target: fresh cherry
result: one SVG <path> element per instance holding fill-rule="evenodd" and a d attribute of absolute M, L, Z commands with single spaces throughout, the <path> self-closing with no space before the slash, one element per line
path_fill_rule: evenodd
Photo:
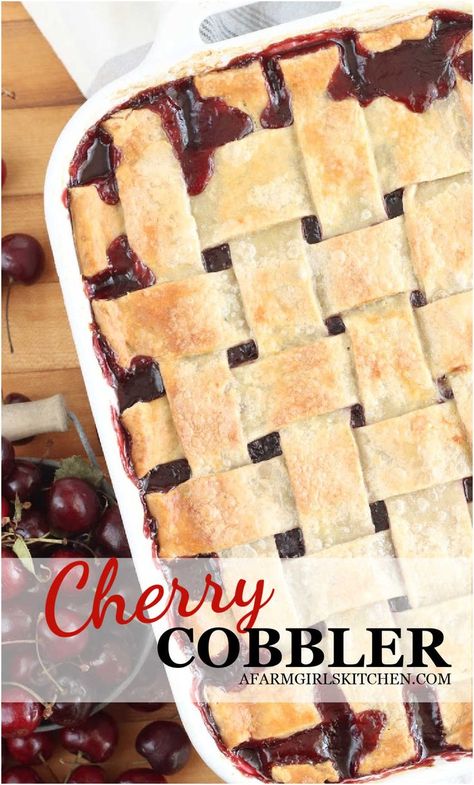
<path fill-rule="evenodd" d="M 41 473 L 38 466 L 27 461 L 17 460 L 12 471 L 9 475 L 4 483 L 4 495 L 8 500 L 13 502 L 18 497 L 21 502 L 30 501 L 35 494 L 37 494 L 41 486 Z"/>
<path fill-rule="evenodd" d="M 87 690 L 81 679 L 81 675 L 77 667 L 71 665 L 61 667 L 61 675 L 55 677 L 61 689 L 62 701 L 57 702 L 53 705 L 51 713 L 49 717 L 50 722 L 66 727 L 70 727 L 82 724 L 89 716 L 95 704 L 87 702 L 88 697 Z"/>
<path fill-rule="evenodd" d="M 130 551 L 125 531 L 119 509 L 117 505 L 111 504 L 103 513 L 93 535 L 93 546 L 99 554 L 107 556 L 130 557 Z"/>
<path fill-rule="evenodd" d="M 2 476 L 4 481 L 11 474 L 14 468 L 15 464 L 15 456 L 14 449 L 12 444 L 9 440 L 2 436 Z"/>
<path fill-rule="evenodd" d="M 4 603 L 2 608 L 1 621 L 2 640 L 5 641 L 33 640 L 35 636 L 35 619 L 30 604 L 16 601 L 13 603 Z"/>
<path fill-rule="evenodd" d="M 58 546 L 52 552 L 48 554 L 48 566 L 51 571 L 52 580 L 57 576 L 62 569 L 70 564 L 71 560 L 77 561 L 91 556 L 85 551 L 78 550 L 68 547 Z M 77 584 L 80 573 L 73 569 L 63 578 L 61 585 L 61 594 L 64 596 L 68 595 L 77 596 Z"/>
<path fill-rule="evenodd" d="M 2 773 L 2 783 L 12 784 L 15 783 L 26 783 L 30 785 L 34 783 L 43 783 L 43 781 L 36 771 L 32 768 L 27 766 L 13 766 Z"/>
<path fill-rule="evenodd" d="M 10 520 L 10 505 L 8 501 L 5 497 L 2 496 L 2 526 L 9 522 Z"/>
<path fill-rule="evenodd" d="M 15 233 L 6 236 L 2 238 L 2 273 L 9 277 L 13 281 L 30 285 L 38 278 L 42 271 L 44 263 L 44 252 L 39 242 L 33 237 L 27 234 Z"/>
<path fill-rule="evenodd" d="M 22 510 L 21 518 L 15 526 L 15 533 L 26 539 L 40 538 L 45 536 L 49 531 L 49 526 L 45 516 L 41 511 L 31 508 L 26 510 Z"/>
<path fill-rule="evenodd" d="M 129 706 L 136 711 L 141 712 L 153 712 L 158 710 L 166 704 L 162 703 L 128 703 Z"/>
<path fill-rule="evenodd" d="M 102 767 L 93 765 L 80 765 L 73 770 L 72 773 L 68 779 L 68 783 L 91 783 L 92 785 L 105 783 L 107 782 L 105 770 Z"/>
<path fill-rule="evenodd" d="M 8 674 L 8 679 L 17 683 L 32 685 L 42 685 L 46 682 L 50 684 L 49 678 L 42 668 L 37 658 L 34 646 L 27 646 L 29 647 L 21 646 L 18 651 L 10 653 L 10 649 L 14 647 L 9 647 L 7 656 L 5 656 L 5 669 Z"/>
<path fill-rule="evenodd" d="M 60 733 L 60 740 L 65 749 L 72 753 L 81 753 L 89 760 L 94 763 L 101 763 L 110 758 L 117 744 L 118 738 L 118 729 L 115 720 L 105 712 L 101 711 L 90 717 L 81 725 L 69 728 L 63 728 Z"/>
<path fill-rule="evenodd" d="M 177 723 L 163 720 L 153 722 L 143 728 L 139 733 L 136 739 L 136 751 L 146 759 L 153 769 L 161 774 L 174 774 L 185 766 L 190 756 L 191 746 L 188 738 L 182 727 Z"/>
<path fill-rule="evenodd" d="M 27 736 L 34 732 L 40 723 L 43 715 L 43 709 L 40 703 L 33 701 L 31 696 L 27 691 L 17 687 L 7 687 L 3 690 L 2 697 L 2 736 L 6 738 L 16 736 Z"/>
<path fill-rule="evenodd" d="M 120 646 L 118 641 L 107 641 L 103 645 L 101 650 L 96 657 L 89 662 L 89 668 L 93 670 L 94 678 L 108 685 L 115 686 L 123 683 L 131 673 L 132 663 L 128 650 L 124 645 Z"/>
<path fill-rule="evenodd" d="M 2 556 L 2 569 L 1 582 L 3 599 L 8 600 L 12 599 L 20 594 L 25 590 L 29 580 L 27 572 L 13 552 L 4 546 L 2 546 L 1 554 Z"/>
<path fill-rule="evenodd" d="M 72 534 L 78 534 L 88 531 L 96 524 L 100 514 L 100 505 L 99 498 L 93 487 L 83 480 L 76 478 L 62 478 L 54 483 L 51 491 L 48 508 L 48 518 L 52 527 L 57 530 Z"/>
<path fill-rule="evenodd" d="M 134 769 L 129 769 L 120 774 L 117 781 L 119 783 L 166 783 L 167 781 L 165 777 L 152 769 L 142 768 L 138 768 Z"/>
<path fill-rule="evenodd" d="M 47 623 L 44 615 L 38 623 L 37 628 L 38 640 L 41 652 L 45 659 L 53 663 L 60 663 L 74 658 L 82 653 L 88 644 L 89 636 L 87 629 L 82 631 L 77 634 L 70 637 L 61 637 L 53 632 Z M 55 612 L 55 616 L 58 626 L 65 632 L 72 632 L 79 629 L 84 624 L 84 619 L 77 613 L 67 608 L 56 608 Z"/>
<path fill-rule="evenodd" d="M 38 732 L 26 737 L 15 737 L 7 739 L 7 749 L 11 756 L 18 762 L 25 765 L 39 764 L 51 757 L 55 747 L 55 740 L 54 733 L 50 732 Z"/>

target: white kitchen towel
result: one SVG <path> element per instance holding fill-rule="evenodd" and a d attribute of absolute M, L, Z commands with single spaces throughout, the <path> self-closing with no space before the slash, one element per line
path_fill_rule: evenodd
<path fill-rule="evenodd" d="M 117 0 L 81 1 L 31 0 L 24 5 L 84 95 L 88 97 L 105 84 L 135 68 L 142 61 L 152 44 L 161 19 L 166 17 L 168 28 L 174 30 L 177 38 L 196 37 L 191 27 L 200 19 L 199 32 L 203 44 L 220 40 L 290 20 L 338 7 L 340 2 L 314 2 L 310 0 L 265 0 L 250 3 L 246 0 L 221 0 L 144 0 L 125 1 Z M 197 15 L 195 9 L 202 9 L 202 16 Z M 192 4 L 193 13 L 187 13 Z"/>

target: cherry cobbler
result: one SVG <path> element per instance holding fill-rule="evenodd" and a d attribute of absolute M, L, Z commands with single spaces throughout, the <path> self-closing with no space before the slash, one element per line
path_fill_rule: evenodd
<path fill-rule="evenodd" d="M 438 11 L 363 33 L 350 28 L 312 32 L 236 58 L 224 67 L 201 72 L 142 91 L 100 120 L 84 137 L 71 164 L 68 198 L 80 266 L 93 315 L 92 336 L 101 365 L 117 394 L 117 426 L 126 465 L 141 491 L 158 553 L 165 558 L 203 555 L 274 557 L 304 564 L 308 556 L 470 556 L 471 458 L 471 118 L 472 40 L 470 15 L 447 10 Z M 283 703 L 224 703 L 216 690 L 207 694 L 208 718 L 219 739 L 243 769 L 280 782 L 336 782 L 471 749 L 470 684 L 461 683 L 462 701 L 446 701 L 441 688 L 418 696 L 399 690 L 397 701 L 364 705 L 347 693 L 332 702 Z M 386 626 L 416 623 L 425 606 L 437 606 L 445 619 L 468 619 L 469 586 L 460 582 L 455 592 L 415 574 L 406 574 L 403 598 L 374 597 L 367 614 Z M 358 604 L 338 616 L 340 626 L 349 626 Z"/>

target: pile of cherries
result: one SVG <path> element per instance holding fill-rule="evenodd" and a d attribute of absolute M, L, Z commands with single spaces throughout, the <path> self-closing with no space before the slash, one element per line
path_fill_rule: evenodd
<path fill-rule="evenodd" d="M 117 505 L 87 479 L 65 476 L 55 479 L 54 470 L 49 465 L 16 458 L 13 444 L 2 436 L 2 589 L 4 605 L 2 617 L 2 639 L 11 648 L 23 642 L 35 642 L 37 646 L 23 646 L 6 660 L 2 701 L 2 741 L 4 745 L 4 757 L 15 763 L 4 770 L 2 777 L 4 783 L 43 782 L 38 773 L 32 766 L 46 762 L 51 756 L 57 743 L 76 756 L 77 766 L 68 778 L 69 783 L 107 783 L 105 770 L 100 765 L 111 757 L 118 744 L 118 728 L 113 716 L 87 700 L 77 662 L 84 654 L 84 635 L 63 639 L 52 635 L 40 613 L 37 599 L 39 583 L 28 569 L 21 555 L 58 560 L 58 568 L 69 558 L 100 556 L 130 557 L 126 535 Z M 121 774 L 116 782 L 166 782 L 164 775 L 174 773 L 184 766 L 190 755 L 190 743 L 182 727 L 174 721 L 156 720 L 142 729 L 136 739 L 136 751 L 147 760 L 152 768 L 133 768 Z M 125 646 L 122 638 L 110 639 L 87 663 L 112 688 L 119 687 L 133 670 L 133 643 Z M 45 704 L 26 684 L 38 684 L 39 689 L 48 675 L 37 655 L 38 649 L 54 674 L 55 664 L 62 666 L 57 680 L 68 699 Z M 64 627 L 69 621 L 77 627 L 74 609 L 59 611 L 71 617 L 60 620 Z M 155 710 L 163 704 L 129 704 L 140 710 Z M 47 723 L 61 726 L 59 731 L 48 730 Z M 57 781 L 52 772 L 50 781 Z"/>
<path fill-rule="evenodd" d="M 67 783 L 110 783 L 102 764 L 111 758 L 117 746 L 119 738 L 119 729 L 113 717 L 105 711 L 100 711 L 81 723 L 64 727 L 59 731 L 34 732 L 26 735 L 4 733 L 3 722 L 5 711 L 2 703 L 2 729 L 4 748 L 4 758 L 9 757 L 14 764 L 3 770 L 2 783 L 39 783 L 44 782 L 33 766 L 41 764 L 49 769 L 47 762 L 51 757 L 58 744 L 76 756 L 73 768 L 67 779 Z M 112 782 L 123 783 L 167 783 L 166 775 L 176 773 L 185 766 L 190 757 L 191 745 L 183 728 L 177 722 L 166 720 L 156 720 L 142 727 L 136 738 L 135 745 L 136 752 L 147 761 L 151 768 L 138 765 L 124 771 Z M 133 704 L 127 704 L 139 711 L 156 711 L 162 704 Z M 7 704 L 6 715 L 10 716 L 9 708 L 21 704 Z M 50 769 L 50 782 L 58 782 Z"/>

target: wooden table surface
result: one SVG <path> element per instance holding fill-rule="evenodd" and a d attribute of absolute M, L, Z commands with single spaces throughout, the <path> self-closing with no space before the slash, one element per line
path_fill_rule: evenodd
<path fill-rule="evenodd" d="M 7 166 L 7 178 L 3 191 L 3 235 L 14 232 L 30 233 L 42 243 L 46 259 L 45 269 L 39 281 L 31 286 L 15 285 L 11 292 L 10 321 L 15 353 L 10 353 L 6 339 L 4 320 L 5 303 L 2 304 L 3 337 L 3 395 L 13 391 L 21 392 L 33 399 L 47 397 L 59 392 L 64 394 L 68 407 L 81 419 L 98 459 L 102 455 L 68 324 L 49 244 L 43 214 L 43 184 L 47 162 L 57 137 L 65 124 L 84 98 L 21 4 L 16 2 L 2 2 L 3 89 L 16 97 L 3 93 L 3 157 Z M 125 706 L 112 706 L 111 711 L 120 723 L 120 748 L 104 766 L 112 781 L 121 771 L 142 762 L 134 748 L 135 737 L 142 726 L 152 719 L 173 717 L 176 713 L 174 705 L 168 705 L 156 714 L 140 714 Z M 56 458 L 82 453 L 81 445 L 74 431 L 65 433 L 38 436 L 30 444 L 16 448 L 18 455 Z M 190 762 L 178 775 L 169 778 L 170 782 L 198 783 L 219 781 L 194 752 Z M 71 770 L 72 756 L 59 748 L 50 761 L 51 767 L 59 781 L 64 781 Z M 40 766 L 39 771 L 46 782 L 51 782 L 51 776 Z"/>

